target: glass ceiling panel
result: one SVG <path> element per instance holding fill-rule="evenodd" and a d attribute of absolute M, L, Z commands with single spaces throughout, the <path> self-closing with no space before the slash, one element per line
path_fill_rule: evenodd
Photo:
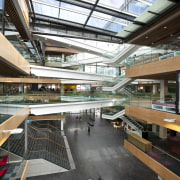
<path fill-rule="evenodd" d="M 0 0 L 0 9 L 2 9 L 2 0 Z"/>
<path fill-rule="evenodd" d="M 99 5 L 102 4 L 112 7 L 117 9 L 121 9 L 125 7 L 124 6 L 126 0 L 99 0 L 99 4 L 98 2 Z"/>
<path fill-rule="evenodd" d="M 89 20 L 87 25 L 99 28 L 104 29 L 115 32 L 117 32 L 121 31 L 124 27 L 123 25 L 111 22 L 110 22 L 103 20 L 97 18 L 91 17 Z"/>
<path fill-rule="evenodd" d="M 110 23 L 107 27 L 108 28 L 104 28 L 106 29 L 114 32 L 119 32 L 123 30 L 124 26 L 119 24 L 114 23 Z"/>
<path fill-rule="evenodd" d="M 58 7 L 60 2 L 56 0 L 38 0 L 49 4 L 50 4 L 58 5 Z"/>
<path fill-rule="evenodd" d="M 49 16 L 58 18 L 59 8 L 57 8 L 49 6 L 42 4 L 37 3 L 33 3 L 35 12 L 41 14 Z"/>
<path fill-rule="evenodd" d="M 70 9 L 82 12 L 87 13 L 89 14 L 90 12 L 90 10 L 88 9 L 77 6 L 70 4 L 62 2 L 61 3 L 62 8 L 63 7 L 70 8 Z"/>
<path fill-rule="evenodd" d="M 60 12 L 60 19 L 62 19 L 74 22 L 81 23 L 79 24 L 84 24 L 87 18 L 87 16 L 85 15 L 79 14 L 74 12 L 68 11 L 61 9 Z"/>
<path fill-rule="evenodd" d="M 88 22 L 87 25 L 99 28 L 104 28 L 107 23 L 107 21 L 92 17 L 91 17 Z"/>
<path fill-rule="evenodd" d="M 149 6 L 146 4 L 136 1 L 135 2 L 134 0 L 130 2 L 128 6 L 128 12 L 138 15 L 142 14 Z"/>
<path fill-rule="evenodd" d="M 116 18 L 116 17 L 105 14 L 95 11 L 94 10 L 92 16 L 97 16 L 97 19 L 99 17 L 111 20 L 112 21 L 116 21 L 122 23 L 124 23 L 125 25 L 126 21 L 126 20 L 120 18 Z"/>
<path fill-rule="evenodd" d="M 148 2 L 153 3 L 158 0 L 146 0 Z"/>

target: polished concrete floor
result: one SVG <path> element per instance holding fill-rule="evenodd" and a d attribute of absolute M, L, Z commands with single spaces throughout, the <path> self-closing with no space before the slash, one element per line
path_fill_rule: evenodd
<path fill-rule="evenodd" d="M 127 151 L 123 148 L 124 132 L 120 129 L 114 129 L 109 121 L 96 117 L 95 121 L 94 126 L 91 126 L 90 132 L 88 135 L 88 117 L 84 115 L 81 120 L 76 119 L 76 115 L 74 114 L 67 117 L 65 124 L 65 133 L 67 137 L 75 163 L 77 169 L 66 172 L 57 174 L 53 174 L 44 176 L 40 176 L 26 179 L 41 180 L 41 179 L 46 180 L 86 180 L 90 179 L 94 180 L 98 180 L 99 176 L 104 180 L 158 180 L 157 175 L 137 159 Z"/>

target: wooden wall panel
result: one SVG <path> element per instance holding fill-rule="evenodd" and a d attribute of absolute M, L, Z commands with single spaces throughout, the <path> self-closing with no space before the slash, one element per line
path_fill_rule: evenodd
<path fill-rule="evenodd" d="M 29 107 L 26 107 L 20 111 L 13 116 L 9 118 L 9 119 L 4 122 L 0 124 L 0 146 L 7 140 L 10 135 L 9 133 L 2 133 L 3 130 L 11 130 L 16 128 L 28 117 L 29 113 Z"/>
<path fill-rule="evenodd" d="M 8 64 L 12 69 L 13 67 L 15 71 L 19 70 L 21 73 L 22 74 L 30 74 L 30 68 L 29 64 L 23 57 L 14 47 L 0 32 L 0 56 L 1 60 L 0 61 L 2 61 L 6 64 Z M 1 68 L 3 69 L 4 67 L 0 67 L 1 70 Z"/>
<path fill-rule="evenodd" d="M 151 75 L 168 73 L 176 71 L 180 69 L 180 56 L 175 56 L 177 57 L 173 57 L 158 61 L 157 61 L 150 63 L 130 68 L 126 70 L 126 77 L 130 78 L 134 78 L 139 77 L 143 78 L 143 76 L 147 76 Z"/>
<path fill-rule="evenodd" d="M 135 106 L 129 105 L 125 105 L 125 114 L 129 115 L 138 119 L 141 119 L 148 122 L 153 122 L 151 123 L 155 124 L 174 130 L 180 132 L 180 115 L 169 113 L 161 111 L 149 109 Z M 174 123 L 170 123 L 163 121 L 165 119 L 176 119 L 176 122 Z"/>
<path fill-rule="evenodd" d="M 30 116 L 29 115 L 28 120 L 45 120 L 58 119 L 65 119 L 65 115 L 61 115 L 57 114 L 59 115 L 44 115 L 34 116 Z"/>
<path fill-rule="evenodd" d="M 47 79 L 43 78 L 44 79 L 38 78 L 40 79 L 34 78 L 8 78 L 0 77 L 0 82 L 15 83 L 41 83 L 56 84 L 60 84 L 61 82 L 61 80 L 57 79 L 51 79 L 45 78 Z"/>
<path fill-rule="evenodd" d="M 160 176 L 165 180 L 180 180 L 180 177 L 178 176 L 155 160 L 140 150 L 132 144 L 126 140 L 124 140 L 124 147 L 137 158 L 141 161 L 147 166 Z"/>

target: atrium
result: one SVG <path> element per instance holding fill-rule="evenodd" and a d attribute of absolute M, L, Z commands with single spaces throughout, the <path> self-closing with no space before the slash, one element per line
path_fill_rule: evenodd
<path fill-rule="evenodd" d="M 39 180 L 43 179 L 82 180 L 116 180 L 120 179 L 127 180 L 180 180 L 180 58 L 180 2 L 176 0 L 0 0 L 0 179 L 4 180 L 11 179 L 26 179 Z"/>

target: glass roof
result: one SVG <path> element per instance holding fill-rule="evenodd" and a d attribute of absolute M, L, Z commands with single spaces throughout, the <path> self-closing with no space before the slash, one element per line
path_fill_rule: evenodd
<path fill-rule="evenodd" d="M 32 0 L 33 2 L 35 13 L 42 15 L 47 16 L 61 20 L 65 20 L 71 23 L 71 22 L 81 24 L 83 28 L 86 27 L 92 27 L 94 28 L 112 32 L 117 33 L 123 30 L 127 25 L 132 23 L 133 19 L 138 18 L 140 14 L 141 14 L 157 0 L 130 0 L 128 4 L 126 0 L 101 0 L 96 4 L 96 0 L 83 0 L 80 2 L 77 0 L 71 1 L 71 5 L 67 0 L 60 1 L 54 0 Z"/>

